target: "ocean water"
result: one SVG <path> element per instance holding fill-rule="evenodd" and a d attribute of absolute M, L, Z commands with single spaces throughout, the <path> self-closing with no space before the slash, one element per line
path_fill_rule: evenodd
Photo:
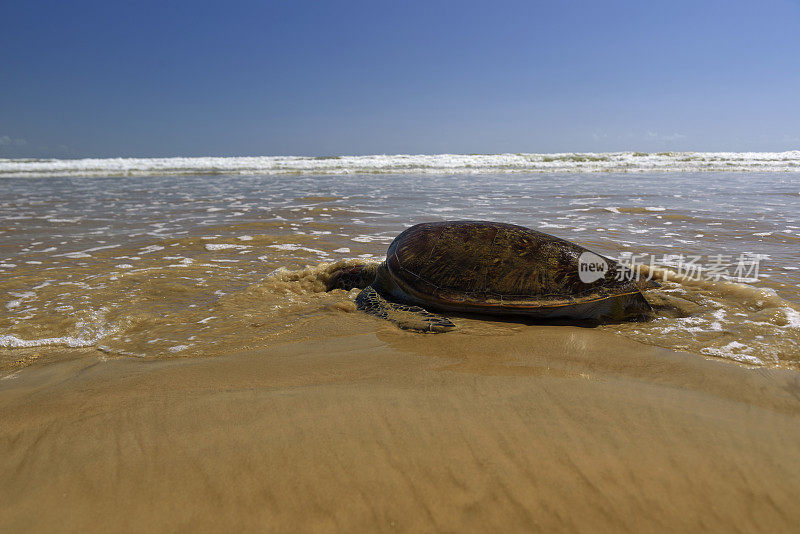
<path fill-rule="evenodd" d="M 234 347 L 253 347 L 276 340 L 300 339 L 324 321 L 373 321 L 353 312 L 353 292 L 325 292 L 325 279 L 333 261 L 380 261 L 394 236 L 417 222 L 453 219 L 497 220 L 531 227 L 578 243 L 609 257 L 634 259 L 663 284 L 647 294 L 658 310 L 653 321 L 598 327 L 646 343 L 755 366 L 800 368 L 800 152 L 772 154 L 409 156 L 377 156 L 354 158 L 208 158 L 149 160 L 0 160 L 0 363 L 8 369 L 38 355 L 43 349 L 100 351 L 110 355 L 165 358 L 221 353 Z M 477 329 L 478 322 L 455 319 L 460 328 Z"/>

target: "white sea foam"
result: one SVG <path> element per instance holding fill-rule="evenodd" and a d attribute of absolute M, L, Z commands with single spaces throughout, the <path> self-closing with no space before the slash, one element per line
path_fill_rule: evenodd
<path fill-rule="evenodd" d="M 266 247 L 280 250 L 291 251 L 302 251 L 311 252 L 320 255 L 326 256 L 329 254 L 325 251 L 321 250 L 307 247 L 296 244 L 287 243 L 285 244 L 277 244 L 269 245 Z"/>
<path fill-rule="evenodd" d="M 193 174 L 269 174 L 432 173 L 446 174 L 461 173 L 538 172 L 656 172 L 729 171 L 778 172 L 800 171 L 800 150 L 783 152 L 677 152 L 655 153 L 615 152 L 611 153 L 497 154 L 380 155 L 325 157 L 286 157 L 282 156 L 238 157 L 154 158 L 66 159 L 0 159 L 0 177 L 99 176 L 127 176 Z"/>
<path fill-rule="evenodd" d="M 219 244 L 206 244 L 205 246 L 206 250 L 210 251 L 214 251 L 232 249 L 246 249 L 250 247 L 246 246 L 247 245 L 229 244 L 221 243 Z"/>
<path fill-rule="evenodd" d="M 387 242 L 391 242 L 394 238 L 386 236 L 362 235 L 351 238 L 351 240 L 356 242 L 367 243 L 377 241 Z"/>
<path fill-rule="evenodd" d="M 61 345 L 74 348 L 79 347 L 85 347 L 92 346 L 96 341 L 91 339 L 87 339 L 71 336 L 66 336 L 49 338 L 29 339 L 31 340 L 22 339 L 10 334 L 0 335 L 0 347 L 7 348 L 24 348 L 55 345 Z"/>
<path fill-rule="evenodd" d="M 0 334 L 0 348 L 25 348 L 45 346 L 65 346 L 73 348 L 88 347 L 95 345 L 99 340 L 115 331 L 115 327 L 107 325 L 104 320 L 104 315 L 107 310 L 103 309 L 98 312 L 92 311 L 87 318 L 77 321 L 75 325 L 77 331 L 76 335 L 69 335 L 46 338 L 24 339 L 11 334 Z"/>
<path fill-rule="evenodd" d="M 794 309 L 787 306 L 783 308 L 784 313 L 786 317 L 787 323 L 785 326 L 788 328 L 796 328 L 800 329 L 800 312 Z"/>
<path fill-rule="evenodd" d="M 732 341 L 721 347 L 712 347 L 702 348 L 700 352 L 707 355 L 731 359 L 742 363 L 759 366 L 765 364 L 760 358 L 748 354 L 753 349 L 737 341 Z"/>

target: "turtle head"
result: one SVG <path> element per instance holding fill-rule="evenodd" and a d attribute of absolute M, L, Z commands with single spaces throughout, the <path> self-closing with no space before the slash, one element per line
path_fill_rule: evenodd
<path fill-rule="evenodd" d="M 368 263 L 355 265 L 343 265 L 331 271 L 326 290 L 341 289 L 348 291 L 355 288 L 363 289 L 370 285 L 375 279 L 378 267 L 378 264 Z"/>

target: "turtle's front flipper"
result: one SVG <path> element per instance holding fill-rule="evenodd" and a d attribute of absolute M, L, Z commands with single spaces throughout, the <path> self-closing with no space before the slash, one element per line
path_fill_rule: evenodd
<path fill-rule="evenodd" d="M 376 291 L 372 286 L 367 286 L 356 298 L 357 308 L 365 312 L 391 321 L 401 328 L 424 332 L 445 332 L 454 329 L 455 325 L 446 318 L 433 314 L 418 306 L 395 303 L 387 300 Z"/>

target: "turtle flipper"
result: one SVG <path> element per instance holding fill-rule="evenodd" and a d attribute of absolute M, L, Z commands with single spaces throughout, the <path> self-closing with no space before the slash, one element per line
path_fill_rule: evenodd
<path fill-rule="evenodd" d="M 386 300 L 374 287 L 369 286 L 360 292 L 356 299 L 357 308 L 370 314 L 386 319 L 394 323 L 400 328 L 424 332 L 445 332 L 454 329 L 455 325 L 446 318 L 433 314 L 418 306 L 397 303 Z"/>

